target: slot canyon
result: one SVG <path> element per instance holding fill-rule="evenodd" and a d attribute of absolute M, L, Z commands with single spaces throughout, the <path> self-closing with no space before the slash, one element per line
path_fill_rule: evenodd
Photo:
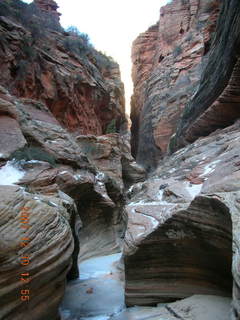
<path fill-rule="evenodd" d="M 73 29 L 66 31 L 60 24 L 61 11 L 54 0 L 35 0 L 30 4 L 17 0 L 0 0 L 0 267 L 0 320 L 236 320 L 240 319 L 240 6 L 239 0 L 172 0 L 160 8 L 159 21 L 136 38 L 132 45 L 132 78 L 134 87 L 131 99 L 130 123 L 126 112 L 125 91 L 119 65 L 110 57 L 94 48 L 85 35 Z"/>

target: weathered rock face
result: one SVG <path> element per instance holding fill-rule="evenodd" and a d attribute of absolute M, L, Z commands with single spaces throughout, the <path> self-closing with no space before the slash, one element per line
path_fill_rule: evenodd
<path fill-rule="evenodd" d="M 95 196 L 90 194 L 86 194 L 81 201 L 78 202 L 80 215 L 85 227 L 80 233 L 80 240 L 81 246 L 80 259 L 85 259 L 88 257 L 114 252 L 116 249 L 121 247 L 121 243 L 119 239 L 124 237 L 126 221 L 126 215 L 123 208 L 124 200 L 124 188 L 131 184 L 145 180 L 145 170 L 136 164 L 130 153 L 130 146 L 126 139 L 116 134 L 110 134 L 97 137 L 93 136 L 78 136 L 76 139 L 80 148 L 99 170 L 96 179 Z M 99 198 L 99 194 L 104 194 L 104 197 Z"/>
<path fill-rule="evenodd" d="M 1 204 L 0 212 L 1 222 L 0 227 L 1 241 L 0 245 L 1 267 L 1 284 L 0 317 L 7 320 L 14 319 L 19 320 L 24 318 L 29 320 L 58 319 L 58 306 L 62 298 L 64 291 L 66 274 L 71 266 L 71 257 L 73 250 L 73 240 L 71 230 L 68 222 L 72 219 L 64 207 L 62 198 L 45 197 L 28 193 L 16 186 L 0 186 Z M 26 296 L 30 297 L 28 302 Z M 24 290 L 28 290 L 27 294 Z"/>
<path fill-rule="evenodd" d="M 224 1 L 217 27 L 216 33 L 206 66 L 202 75 L 200 84 L 198 90 L 185 108 L 182 119 L 178 124 L 178 129 L 176 135 L 171 142 L 171 150 L 175 150 L 191 142 L 195 141 L 199 137 L 207 135 L 219 128 L 225 127 L 233 123 L 240 115 L 239 100 L 240 102 L 240 82 L 239 78 L 240 66 L 239 56 L 240 38 L 240 2 L 231 0 L 233 1 Z"/>
<path fill-rule="evenodd" d="M 123 182 L 127 185 L 135 183 L 142 181 L 146 178 L 146 172 L 141 166 L 137 165 L 134 159 L 131 155 L 130 145 L 127 136 L 121 136 L 117 134 L 110 134 L 98 137 L 94 136 L 81 136 L 75 137 L 81 149 L 87 156 L 99 169 L 105 173 L 110 177 L 117 182 L 118 188 L 120 192 L 124 189 Z"/>
<path fill-rule="evenodd" d="M 137 155 L 140 120 L 140 116 L 142 108 L 144 103 L 145 91 L 145 83 L 149 77 L 153 69 L 154 63 L 154 58 L 156 53 L 158 37 L 159 25 L 157 24 L 150 28 L 144 33 L 140 34 L 138 38 L 134 41 L 132 49 L 132 60 L 133 64 L 132 73 L 132 77 L 134 85 L 134 94 L 131 99 L 131 116 L 132 126 L 131 130 L 132 132 L 131 145 L 132 149 L 132 153 L 135 157 Z"/>
<path fill-rule="evenodd" d="M 219 15 L 219 1 L 179 1 L 175 0 L 161 10 L 158 39 L 151 42 L 156 49 L 156 54 L 144 78 L 139 70 L 147 68 L 143 59 L 138 66 L 136 59 L 134 66 L 136 80 L 133 110 L 134 115 L 138 114 L 140 127 L 138 137 L 133 136 L 133 144 L 138 143 L 137 160 L 148 168 L 157 168 L 152 177 L 144 184 L 136 184 L 131 190 L 132 199 L 127 208 L 129 222 L 125 239 L 126 301 L 128 305 L 141 304 L 145 305 L 188 296 L 195 293 L 233 296 L 231 319 L 240 319 L 239 296 L 239 189 L 239 144 L 240 138 L 239 115 L 239 52 L 240 4 L 236 1 L 223 1 Z M 168 150 L 173 152 L 189 143 L 193 143 L 169 157 L 165 156 Z M 141 97 L 137 91 L 142 82 L 143 92 Z M 132 51 L 137 50 L 136 40 Z M 137 105 L 140 111 L 136 113 Z M 135 52 L 133 58 L 137 56 Z"/>
<path fill-rule="evenodd" d="M 59 7 L 55 1 L 53 0 L 34 0 L 34 2 L 37 6 L 38 7 L 44 12 L 53 15 L 59 22 L 59 18 L 61 14 L 57 12 L 57 10 Z"/>
<path fill-rule="evenodd" d="M 18 219 L 18 206 L 23 206 L 28 199 L 32 201 L 31 209 L 34 215 L 32 233 L 42 230 L 37 238 L 44 242 L 45 231 L 52 237 L 52 242 L 47 240 L 45 246 L 49 253 L 52 262 L 51 271 L 48 277 L 49 262 L 42 252 L 43 244 L 39 250 L 35 242 L 33 250 L 30 244 L 26 250 L 37 256 L 42 260 L 41 264 L 34 260 L 29 271 L 33 272 L 37 268 L 36 277 L 31 282 L 31 287 L 35 296 L 29 308 L 35 312 L 34 319 L 30 314 L 32 320 L 51 318 L 57 318 L 57 309 L 64 292 L 65 277 L 68 273 L 68 279 L 73 279 L 79 276 L 78 268 L 79 250 L 81 248 L 80 260 L 88 257 L 115 252 L 120 250 L 126 223 L 123 207 L 124 199 L 124 189 L 122 178 L 125 173 L 129 183 L 143 180 L 146 172 L 134 162 L 132 156 L 128 155 L 129 145 L 124 145 L 123 140 L 117 134 L 106 137 L 89 137 L 97 143 L 95 147 L 103 151 L 103 163 L 94 160 L 81 143 L 62 127 L 46 106 L 41 102 L 30 99 L 18 99 L 10 95 L 4 88 L 0 86 L 0 118 L 1 158 L 0 176 L 1 192 L 4 192 L 2 213 L 0 209 L 0 218 L 3 236 L 0 244 L 3 256 L 9 251 L 9 243 L 14 234 L 18 235 L 17 225 L 14 221 L 6 220 L 7 228 L 5 224 L 5 199 Z M 19 286 L 15 281 L 18 276 L 15 255 L 10 251 L 6 264 L 13 269 L 6 269 L 5 281 L 1 287 L 1 309 L 6 319 L 19 319 L 23 317 L 24 304 L 16 299 Z M 8 180 L 8 175 L 15 175 L 19 176 L 20 182 Z M 11 276 L 14 280 L 15 289 L 7 286 Z M 51 275 L 55 277 L 47 292 L 47 285 Z M 58 284 L 59 288 L 57 295 L 52 294 Z M 41 223 L 42 216 L 46 217 L 45 224 Z M 22 189 L 17 186 L 7 186 L 13 183 L 20 185 Z M 16 195 L 16 200 L 11 196 L 11 192 Z M 36 299 L 40 301 L 36 308 Z M 8 242 L 4 243 L 7 236 Z M 51 301 L 50 296 L 55 296 Z M 48 221 L 54 221 L 48 225 Z"/>
<path fill-rule="evenodd" d="M 233 303 L 236 315 L 233 319 L 239 317 L 239 307 L 238 303 L 239 291 L 239 201 L 240 194 L 239 175 L 239 159 L 240 125 L 238 121 L 233 126 L 217 131 L 208 137 L 199 140 L 169 157 L 164 159 L 153 176 L 144 183 L 138 183 L 131 190 L 131 201 L 127 207 L 128 217 L 128 226 L 125 238 L 126 297 L 127 305 L 141 304 L 145 305 L 182 298 L 195 294 L 232 295 L 232 275 L 234 280 Z"/>
<path fill-rule="evenodd" d="M 171 135 L 175 132 L 177 123 L 184 108 L 199 83 L 205 60 L 209 50 L 211 42 L 211 37 L 216 25 L 216 20 L 218 16 L 220 2 L 215 0 L 207 1 L 202 0 L 184 1 L 175 0 L 161 9 L 158 31 L 156 26 L 149 29 L 145 34 L 141 34 L 138 39 L 134 41 L 132 53 L 133 67 L 134 94 L 132 100 L 132 105 L 131 118 L 133 123 L 132 128 L 132 140 L 133 152 L 139 163 L 150 169 L 156 167 L 159 159 L 167 150 Z"/>
<path fill-rule="evenodd" d="M 116 131 L 126 130 L 126 126 L 124 94 L 124 88 L 120 78 L 119 65 L 91 47 L 86 37 L 73 32 L 68 33 L 63 30 L 51 11 L 55 6 L 54 1 L 37 1 L 30 5 L 22 4 L 21 8 L 17 8 L 21 19 L 9 14 L 5 7 L 2 9 L 0 23 L 0 65 L 1 75 L 0 84 L 9 89 L 10 92 L 18 97 L 38 100 L 45 103 L 59 122 L 70 131 L 79 134 L 91 134 L 100 135 L 106 132 L 108 126 L 114 122 Z M 6 8 L 12 12 L 11 6 Z"/>

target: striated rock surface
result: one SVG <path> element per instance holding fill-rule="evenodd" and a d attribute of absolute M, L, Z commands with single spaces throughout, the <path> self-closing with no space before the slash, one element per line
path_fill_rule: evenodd
<path fill-rule="evenodd" d="M 127 139 L 119 135 L 126 132 L 126 122 L 124 100 L 124 89 L 120 76 L 119 66 L 112 59 L 97 51 L 91 46 L 87 37 L 74 29 L 66 32 L 60 27 L 56 1 L 49 0 L 37 0 L 29 5 L 18 0 L 0 2 L 0 173 L 0 262 L 1 266 L 0 319 L 59 320 L 58 308 L 64 294 L 66 279 L 71 280 L 79 277 L 78 262 L 90 257 L 119 252 L 121 250 L 126 224 L 126 214 L 123 206 L 125 201 L 124 190 L 133 183 L 144 180 L 146 171 L 136 164 L 130 153 L 130 146 Z M 21 223 L 19 219 L 23 208 L 28 207 L 31 214 L 27 231 L 23 236 L 29 237 L 28 244 L 21 246 Z M 31 258 L 24 271 L 30 277 L 25 284 L 20 280 L 22 255 Z M 30 290 L 30 299 L 28 303 L 21 300 L 21 290 Z M 104 133 L 112 133 L 104 137 Z M 92 134 L 86 137 L 82 134 Z"/>
<path fill-rule="evenodd" d="M 134 94 L 132 100 L 132 105 L 131 118 L 133 123 L 132 128 L 132 140 L 133 152 L 136 157 L 138 162 L 149 169 L 156 167 L 160 157 L 166 153 L 171 136 L 175 133 L 177 123 L 186 104 L 198 86 L 201 75 L 210 46 L 218 15 L 220 2 L 215 0 L 206 1 L 200 0 L 191 0 L 183 1 L 175 0 L 161 9 L 160 20 L 158 26 L 158 31 L 156 26 L 152 27 L 145 33 L 140 35 L 133 44 L 132 54 L 133 68 Z"/>
<path fill-rule="evenodd" d="M 67 33 L 61 27 L 58 20 L 53 18 L 58 14 L 56 10 L 54 15 L 51 8 L 57 7 L 54 1 L 39 0 L 29 5 L 16 1 L 16 3 L 8 2 L 0 6 L 0 65 L 1 75 L 0 84 L 9 89 L 11 93 L 19 97 L 38 100 L 45 103 L 59 122 L 70 131 L 79 134 L 91 134 L 100 135 L 106 132 L 109 126 L 114 124 L 114 131 L 126 130 L 126 124 L 124 98 L 124 88 L 120 78 L 120 73 L 118 64 L 101 53 L 97 52 L 90 44 L 87 36 L 75 30 Z M 14 12 L 18 13 L 17 17 Z"/>
<path fill-rule="evenodd" d="M 135 181 L 143 180 L 146 172 L 134 162 L 129 152 L 129 145 L 122 146 L 123 140 L 117 134 L 99 138 L 91 136 L 91 139 L 96 140 L 96 147 L 106 155 L 106 166 L 94 160 L 74 136 L 62 127 L 44 103 L 30 99 L 19 99 L 11 95 L 4 88 L 0 86 L 1 102 L 0 116 L 1 130 L 1 158 L 0 176 L 1 192 L 7 194 L 2 197 L 3 208 L 0 212 L 0 220 L 2 224 L 2 235 L 0 244 L 3 257 L 1 264 L 5 273 L 0 294 L 2 315 L 8 319 L 21 319 L 26 308 L 22 302 L 15 297 L 21 283 L 16 283 L 18 275 L 18 267 L 15 262 L 16 256 L 10 251 L 9 260 L 5 261 L 5 252 L 9 252 L 8 246 L 14 234 L 18 234 L 18 227 L 14 221 L 6 220 L 7 228 L 5 224 L 5 210 L 4 204 L 5 198 L 11 204 L 12 198 L 10 190 L 17 190 L 17 199 L 13 201 L 13 212 L 18 215 L 18 206 L 23 206 L 27 199 L 32 200 L 33 222 L 33 235 L 38 229 L 42 230 L 36 238 L 33 250 L 30 244 L 27 249 L 37 256 L 39 251 L 39 265 L 33 262 L 29 271 L 33 272 L 37 268 L 36 277 L 30 282 L 32 290 L 35 296 L 29 306 L 29 310 L 37 311 L 33 318 L 31 313 L 31 320 L 46 319 L 57 319 L 57 309 L 64 293 L 65 278 L 74 279 L 79 276 L 78 261 L 93 256 L 120 251 L 126 223 L 126 219 L 123 208 L 124 201 L 123 168 L 130 172 L 128 176 L 131 183 Z M 42 250 L 45 246 L 50 256 L 50 263 Z M 15 280 L 14 286 L 7 287 L 11 277 Z M 54 280 L 47 290 L 48 281 L 51 281 L 51 273 Z M 122 166 L 122 159 L 128 161 L 128 166 Z M 50 243 L 45 233 L 49 233 L 49 237 L 53 237 Z M 48 226 L 49 219 L 55 221 Z M 45 224 L 40 223 L 43 215 Z M 120 147 L 125 154 L 121 156 Z M 52 272 L 46 276 L 50 267 Z M 105 151 L 110 148 L 112 152 Z M 9 264 L 10 259 L 14 265 Z M 6 244 L 4 237 L 8 239 Z M 54 290 L 59 291 L 55 295 Z"/>
<path fill-rule="evenodd" d="M 76 139 L 80 148 L 99 170 L 96 178 L 95 197 L 90 193 L 87 194 L 78 202 L 81 218 L 85 227 L 80 234 L 81 249 L 80 254 L 80 260 L 95 256 L 99 256 L 103 254 L 109 254 L 122 247 L 120 239 L 124 237 L 124 233 L 126 222 L 126 215 L 123 206 L 125 201 L 124 194 L 125 187 L 130 185 L 139 181 L 144 181 L 146 175 L 145 170 L 136 164 L 130 153 L 130 146 L 126 139 L 116 134 L 111 134 L 97 137 L 93 136 L 78 136 Z M 104 194 L 105 196 L 99 198 L 99 194 Z M 115 240 L 118 233 L 118 241 Z"/>
<path fill-rule="evenodd" d="M 240 117 L 240 110 L 239 106 L 240 98 L 240 82 L 239 78 L 240 66 L 239 55 L 240 35 L 240 3 L 237 1 L 224 1 L 218 23 L 216 33 L 206 66 L 202 75 L 200 84 L 198 89 L 193 97 L 186 106 L 181 120 L 178 124 L 176 136 L 171 140 L 171 151 L 175 150 L 185 145 L 194 141 L 201 136 L 205 136 L 219 128 L 225 127 L 233 123 L 236 119 Z"/>
<path fill-rule="evenodd" d="M 128 225 L 125 240 L 126 300 L 127 305 L 152 305 L 160 302 L 173 300 L 190 296 L 194 294 L 232 295 L 232 276 L 234 285 L 233 294 L 233 305 L 237 316 L 238 313 L 239 279 L 239 189 L 239 159 L 240 127 L 237 121 L 233 126 L 217 131 L 208 137 L 199 140 L 162 161 L 154 174 L 144 183 L 138 183 L 131 190 L 129 195 L 131 199 L 127 207 L 128 217 Z"/>
<path fill-rule="evenodd" d="M 240 319 L 239 295 L 239 189 L 239 110 L 239 48 L 240 6 L 238 1 L 179 1 L 175 0 L 161 9 L 158 38 L 152 39 L 152 45 L 155 50 L 155 55 L 149 51 L 150 61 L 142 59 L 138 64 L 136 51 L 144 52 L 143 46 L 138 49 L 137 45 L 144 36 L 140 35 L 133 45 L 133 72 L 135 84 L 132 113 L 137 120 L 132 127 L 133 135 L 132 140 L 138 163 L 143 164 L 148 170 L 157 169 L 146 182 L 134 185 L 129 191 L 130 201 L 126 209 L 128 214 L 128 227 L 125 239 L 126 303 L 131 306 L 135 304 L 149 305 L 199 294 L 230 295 L 233 299 L 230 319 Z M 146 52 L 151 45 L 146 40 Z M 139 131 L 134 130 L 139 125 Z M 169 151 L 172 155 L 166 156 Z"/>
<path fill-rule="evenodd" d="M 11 320 L 30 319 L 38 320 L 47 319 L 58 319 L 58 306 L 63 296 L 65 285 L 65 277 L 71 266 L 71 257 L 73 250 L 73 240 L 70 227 L 68 222 L 72 218 L 64 207 L 62 198 L 45 197 L 28 193 L 16 186 L 0 186 L 1 201 L 0 212 L 1 219 L 0 228 L 1 239 L 0 246 L 1 266 L 0 315 L 1 319 Z M 29 301 L 24 301 L 22 297 L 29 296 Z M 21 294 L 22 291 L 28 290 L 27 294 Z"/>
<path fill-rule="evenodd" d="M 132 61 L 133 65 L 132 70 L 132 78 L 134 85 L 134 93 L 131 98 L 131 117 L 132 125 L 131 130 L 132 134 L 131 139 L 132 154 L 135 156 L 137 155 L 139 141 L 138 140 L 139 135 L 140 119 L 140 115 L 144 104 L 145 94 L 145 83 L 148 79 L 153 69 L 154 65 L 154 59 L 156 52 L 157 48 L 157 44 L 159 32 L 159 25 L 157 24 L 150 28 L 144 33 L 140 34 L 133 44 L 132 49 Z"/>
<path fill-rule="evenodd" d="M 136 183 L 140 181 L 144 181 L 146 177 L 146 173 L 144 169 L 139 165 L 137 165 L 134 159 L 131 155 L 130 145 L 126 136 L 121 136 L 118 134 L 110 134 L 98 137 L 94 136 L 81 136 L 75 137 L 81 149 L 92 162 L 102 171 L 110 177 L 117 182 L 118 187 L 121 192 L 124 189 L 123 182 L 128 185 L 131 184 Z"/>

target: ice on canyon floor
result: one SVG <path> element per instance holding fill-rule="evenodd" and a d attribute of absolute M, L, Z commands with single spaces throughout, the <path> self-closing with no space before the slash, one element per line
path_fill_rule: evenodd
<path fill-rule="evenodd" d="M 78 279 L 68 283 L 61 311 L 61 320 L 175 320 L 179 319 L 200 320 L 211 320 L 215 319 L 224 320 L 229 320 L 230 316 L 229 317 L 231 299 L 222 297 L 212 296 L 194 296 L 173 303 L 165 304 L 161 304 L 156 307 L 141 307 L 125 308 L 124 301 L 124 285 L 123 281 L 119 280 L 120 276 L 120 269 L 113 265 L 117 263 L 122 254 L 115 254 L 113 255 L 100 257 L 87 260 L 80 264 L 80 273 L 82 268 L 89 273 L 89 278 L 85 280 Z M 101 271 L 106 273 L 100 275 L 96 278 L 91 277 Z M 180 317 L 175 317 L 174 313 L 170 310 L 172 310 Z"/>
<path fill-rule="evenodd" d="M 64 299 L 62 305 L 62 320 L 107 320 L 112 315 L 119 313 L 125 307 L 124 300 L 124 283 L 120 279 L 120 272 L 117 265 L 121 257 L 120 253 L 116 254 L 93 258 L 87 260 L 79 264 L 80 274 L 80 278 L 69 282 L 67 286 Z"/>
<path fill-rule="evenodd" d="M 19 167 L 17 162 L 13 161 L 8 161 L 5 166 L 1 167 L 0 170 L 0 185 L 13 185 L 21 180 L 25 174 L 25 172 Z"/>
<path fill-rule="evenodd" d="M 118 254 L 113 254 L 111 255 L 98 257 L 89 259 L 82 262 L 79 267 L 80 267 L 80 279 L 83 280 L 94 278 L 98 277 L 99 276 L 110 274 L 116 271 L 116 267 L 112 264 L 119 261 L 121 257 L 122 253 L 116 253 Z"/>

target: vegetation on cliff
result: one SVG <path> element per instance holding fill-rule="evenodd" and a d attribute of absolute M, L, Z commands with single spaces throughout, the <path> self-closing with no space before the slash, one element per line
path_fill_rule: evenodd
<path fill-rule="evenodd" d="M 0 67 L 5 73 L 0 80 L 0 84 L 7 88 L 10 92 L 18 97 L 29 98 L 41 101 L 45 103 L 60 123 L 72 131 L 76 131 L 81 134 L 102 134 L 107 132 L 108 125 L 115 121 L 117 133 L 126 126 L 124 94 L 124 87 L 120 77 L 119 66 L 112 58 L 96 50 L 92 44 L 87 34 L 81 32 L 73 26 L 65 30 L 61 27 L 59 20 L 60 15 L 57 10 L 57 4 L 52 0 L 46 1 L 36 0 L 29 5 L 19 0 L 0 1 L 0 56 L 2 60 Z"/>

